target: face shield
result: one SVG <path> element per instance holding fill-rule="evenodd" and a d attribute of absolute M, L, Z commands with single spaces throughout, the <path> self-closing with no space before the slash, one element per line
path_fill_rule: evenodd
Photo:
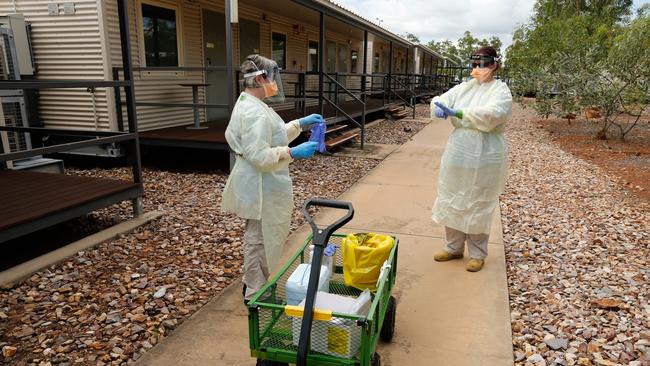
<path fill-rule="evenodd" d="M 492 65 L 497 61 L 493 56 L 487 55 L 482 55 L 480 54 L 478 55 L 474 54 L 476 55 L 471 55 L 468 64 L 469 68 L 473 69 L 478 67 L 479 68 L 484 68 L 488 67 Z"/>
<path fill-rule="evenodd" d="M 269 70 L 257 70 L 243 75 L 244 79 L 253 78 L 257 78 L 257 82 L 264 91 L 265 93 L 265 100 L 271 103 L 280 103 L 285 101 L 285 96 L 279 68 L 276 66 Z M 262 76 L 259 79 L 258 76 Z"/>

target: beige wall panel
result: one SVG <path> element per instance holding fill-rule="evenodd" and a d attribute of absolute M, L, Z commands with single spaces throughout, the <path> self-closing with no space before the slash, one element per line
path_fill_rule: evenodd
<path fill-rule="evenodd" d="M 10 1 L 0 1 L 0 15 L 22 13 L 27 21 L 32 24 L 32 47 L 37 70 L 36 78 L 41 79 L 104 79 L 104 58 L 102 54 L 100 24 L 98 15 L 97 0 L 75 0 L 75 14 L 69 15 L 64 14 L 62 2 L 59 7 L 60 11 L 59 15 L 48 15 L 48 1 L 38 0 L 20 0 Z M 92 106 L 92 97 L 85 88 L 81 89 L 53 89 L 41 91 L 40 115 L 47 127 L 86 129 L 94 129 L 96 125 L 101 130 L 108 130 L 110 127 L 105 89 L 97 89 L 95 95 L 95 110 Z"/>

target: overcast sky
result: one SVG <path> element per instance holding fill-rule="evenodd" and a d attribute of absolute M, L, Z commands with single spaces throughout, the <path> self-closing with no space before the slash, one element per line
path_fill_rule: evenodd
<path fill-rule="evenodd" d="M 332 0 L 336 3 L 368 19 L 397 34 L 414 33 L 424 45 L 432 40 L 439 41 L 445 39 L 449 39 L 455 42 L 468 29 L 475 38 L 488 38 L 494 35 L 499 37 L 504 44 L 503 51 L 511 43 L 513 29 L 519 24 L 526 23 L 530 18 L 535 0 L 445 0 L 441 1 L 423 0 Z M 650 0 L 633 0 L 635 9 Z"/>

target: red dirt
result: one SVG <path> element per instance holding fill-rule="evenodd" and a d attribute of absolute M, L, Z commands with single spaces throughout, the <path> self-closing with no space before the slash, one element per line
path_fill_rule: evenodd
<path fill-rule="evenodd" d="M 608 140 L 599 140 L 594 137 L 602 123 L 600 119 L 586 119 L 583 114 L 569 124 L 566 119 L 540 119 L 536 122 L 550 133 L 552 140 L 558 143 L 562 149 L 599 166 L 610 174 L 620 178 L 620 182 L 633 194 L 650 202 L 650 114 L 645 114 L 627 136 L 625 141 L 620 140 L 618 128 L 614 126 L 608 134 Z"/>

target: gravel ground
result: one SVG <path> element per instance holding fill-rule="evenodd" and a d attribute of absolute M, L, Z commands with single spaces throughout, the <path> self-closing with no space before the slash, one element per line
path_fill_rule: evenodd
<path fill-rule="evenodd" d="M 429 114 L 429 104 L 418 104 L 416 107 L 416 118 L 411 120 L 410 116 L 403 119 L 393 121 L 384 119 L 373 124 L 368 129 L 366 135 L 366 142 L 378 144 L 402 144 L 408 141 L 414 135 L 424 128 L 428 124 L 430 119 Z"/>
<path fill-rule="evenodd" d="M 508 275 L 515 361 L 517 365 L 635 365 L 650 365 L 650 274 L 648 264 L 650 256 L 650 205 L 623 188 L 618 179 L 562 150 L 550 140 L 548 134 L 536 127 L 534 114 L 517 106 L 507 132 L 510 148 L 510 174 L 501 205 Z"/>
<path fill-rule="evenodd" d="M 220 196 L 228 175 L 218 171 L 179 173 L 144 168 L 143 173 L 145 184 L 144 210 L 161 210 L 166 213 L 163 217 L 139 228 L 133 233 L 103 244 L 38 273 L 15 288 L 0 290 L 0 333 L 1 363 L 16 365 L 86 364 L 97 365 L 131 363 L 175 329 L 180 323 L 241 275 L 242 258 L 243 220 L 220 212 Z M 308 197 L 335 198 L 377 165 L 378 160 L 318 155 L 312 159 L 295 162 L 291 167 L 296 207 L 291 225 L 292 232 L 305 221 L 299 209 Z M 388 135 L 381 143 L 401 144 L 422 128 L 425 124 L 402 121 L 380 123 L 368 129 L 369 136 Z M 106 217 L 106 220 L 88 220 L 101 227 L 86 229 L 90 232 L 130 218 L 132 206 L 127 202 L 91 213 L 93 217 Z M 130 180 L 130 169 L 107 169 L 67 170 L 70 174 Z M 410 134 L 403 131 L 405 124 L 412 127 Z"/>

